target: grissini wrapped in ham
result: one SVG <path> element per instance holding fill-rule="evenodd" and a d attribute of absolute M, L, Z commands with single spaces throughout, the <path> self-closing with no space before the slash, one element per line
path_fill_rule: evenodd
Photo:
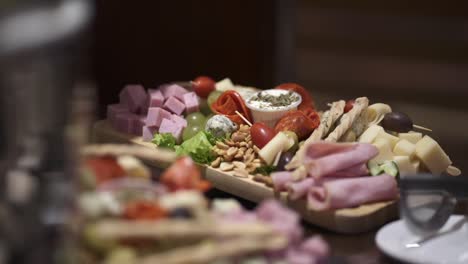
<path fill-rule="evenodd" d="M 324 113 L 321 118 L 321 122 L 318 128 L 314 130 L 310 137 L 306 140 L 303 146 L 299 149 L 294 157 L 286 167 L 287 170 L 295 169 L 301 166 L 303 159 L 305 155 L 305 151 L 310 144 L 321 140 L 329 131 L 333 125 L 343 113 L 345 105 L 345 101 L 341 100 L 336 102 L 332 103 L 330 110 Z"/>
<path fill-rule="evenodd" d="M 383 201 L 396 199 L 398 195 L 398 190 L 396 181 L 394 177 L 389 175 L 384 174 L 379 176 L 339 179 L 325 182 L 322 186 L 312 186 L 308 193 L 307 200 L 308 208 L 312 210 L 325 210 L 341 208 L 348 208 L 379 201 Z"/>

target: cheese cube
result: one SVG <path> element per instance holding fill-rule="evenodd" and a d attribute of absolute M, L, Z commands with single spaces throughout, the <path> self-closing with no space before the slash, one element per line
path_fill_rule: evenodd
<path fill-rule="evenodd" d="M 372 161 L 374 161 L 378 163 L 380 163 L 387 160 L 391 160 L 393 159 L 393 155 L 391 146 L 388 140 L 382 138 L 378 138 L 371 144 L 373 145 L 378 149 L 379 153 L 377 156 L 372 159 Z"/>
<path fill-rule="evenodd" d="M 408 133 L 399 133 L 398 137 L 403 140 L 403 139 L 409 141 L 411 143 L 416 144 L 422 137 L 422 133 L 416 132 L 412 132 L 412 131 Z"/>
<path fill-rule="evenodd" d="M 400 139 L 397 137 L 385 132 L 386 131 L 380 130 L 376 138 L 377 139 L 382 138 L 380 139 L 384 139 L 388 141 L 392 149 L 394 148 L 397 143 Z"/>
<path fill-rule="evenodd" d="M 372 143 L 380 132 L 384 132 L 384 131 L 383 127 L 376 125 L 372 125 L 368 128 L 367 128 L 359 138 L 359 142 L 362 143 Z"/>
<path fill-rule="evenodd" d="M 397 164 L 399 171 L 399 173 L 400 177 L 404 177 L 410 175 L 415 175 L 417 172 L 419 163 L 415 164 L 411 162 L 409 157 L 407 156 L 394 156 L 393 161 Z"/>
<path fill-rule="evenodd" d="M 407 156 L 410 158 L 412 158 L 414 156 L 416 148 L 415 144 L 408 142 L 410 141 L 404 140 L 400 140 L 395 146 L 393 150 L 393 153 L 396 155 Z"/>
<path fill-rule="evenodd" d="M 430 137 L 426 135 L 421 140 L 416 143 L 416 155 L 424 165 L 424 166 L 428 168 L 431 173 L 438 175 L 445 171 L 452 163 L 450 159 L 436 141 Z"/>

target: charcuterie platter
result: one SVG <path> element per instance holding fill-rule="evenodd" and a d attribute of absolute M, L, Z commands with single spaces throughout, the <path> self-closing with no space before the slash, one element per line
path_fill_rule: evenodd
<path fill-rule="evenodd" d="M 428 129 L 414 124 L 407 115 L 392 110 L 390 106 L 382 103 L 371 103 L 367 97 L 330 102 L 326 108 L 321 110 L 316 109 L 311 95 L 302 86 L 292 83 L 283 84 L 269 90 L 259 90 L 254 88 L 234 85 L 228 78 L 217 83 L 207 77 L 201 77 L 185 86 L 174 83 L 145 91 L 141 85 L 127 85 L 120 94 L 120 103 L 108 106 L 107 120 L 99 121 L 93 130 L 96 142 L 117 142 L 144 145 L 157 152 L 157 148 L 173 150 L 177 156 L 190 156 L 194 161 L 203 166 L 204 177 L 220 190 L 256 202 L 275 197 L 300 213 L 305 221 L 340 233 L 359 233 L 373 229 L 397 217 L 398 177 L 406 177 L 420 172 L 459 174 L 459 170 L 452 166 L 450 159 L 435 140 L 419 131 Z M 155 166 L 165 165 L 160 162 L 153 162 Z"/>

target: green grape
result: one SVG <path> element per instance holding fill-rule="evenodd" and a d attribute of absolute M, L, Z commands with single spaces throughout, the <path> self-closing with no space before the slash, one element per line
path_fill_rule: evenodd
<path fill-rule="evenodd" d="M 182 135 L 183 141 L 185 141 L 191 138 L 196 135 L 199 131 L 203 131 L 204 129 L 205 128 L 200 125 L 188 125 L 184 130 Z"/>
<path fill-rule="evenodd" d="M 208 114 L 212 113 L 211 109 L 208 104 L 206 99 L 200 98 L 199 97 L 199 101 L 200 105 L 199 104 L 200 112 L 202 112 L 204 114 Z"/>
<path fill-rule="evenodd" d="M 201 126 L 205 124 L 206 123 L 206 119 L 205 117 L 202 113 L 198 112 L 194 112 L 186 116 L 186 121 L 187 119 L 188 126 L 194 125 L 197 126 Z"/>
<path fill-rule="evenodd" d="M 218 98 L 222 93 L 221 91 L 216 91 L 216 90 L 212 92 L 211 92 L 208 97 L 207 99 L 207 103 L 211 108 L 211 106 Z"/>

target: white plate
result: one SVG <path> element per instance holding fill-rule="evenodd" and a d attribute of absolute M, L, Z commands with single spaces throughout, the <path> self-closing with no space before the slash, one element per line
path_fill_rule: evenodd
<path fill-rule="evenodd" d="M 436 263 L 451 264 L 468 263 L 468 225 L 466 222 L 463 227 L 449 234 L 447 234 L 426 242 L 418 248 L 405 248 L 406 244 L 416 241 L 418 237 L 410 232 L 402 219 L 386 225 L 379 230 L 376 236 L 376 244 L 383 252 L 392 257 L 399 260 L 411 263 L 420 264 Z M 448 229 L 464 216 L 459 215 L 452 215 L 441 231 Z"/>

